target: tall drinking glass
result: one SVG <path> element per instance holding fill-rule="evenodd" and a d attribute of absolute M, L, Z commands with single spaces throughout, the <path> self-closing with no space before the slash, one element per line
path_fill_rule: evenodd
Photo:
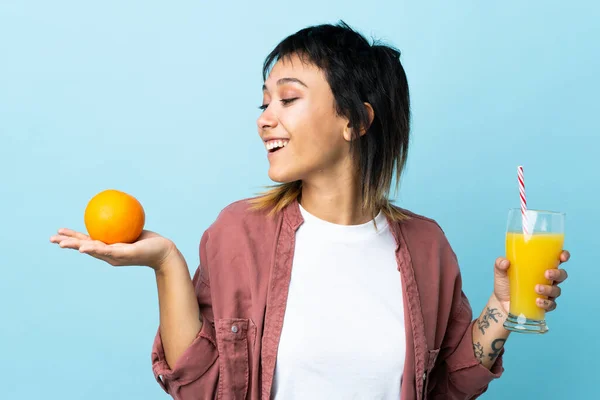
<path fill-rule="evenodd" d="M 565 213 L 535 210 L 527 210 L 524 219 L 520 208 L 509 210 L 506 238 L 506 256 L 510 263 L 508 273 L 510 284 L 510 306 L 509 315 L 504 324 L 505 328 L 514 332 L 542 334 L 548 331 L 545 319 L 545 310 L 537 306 L 536 299 L 547 297 L 536 293 L 535 288 L 537 284 L 551 285 L 551 281 L 545 278 L 545 270 L 558 268 L 561 253 L 563 249 L 565 229 Z M 523 222 L 527 228 L 525 234 L 523 228 Z"/>

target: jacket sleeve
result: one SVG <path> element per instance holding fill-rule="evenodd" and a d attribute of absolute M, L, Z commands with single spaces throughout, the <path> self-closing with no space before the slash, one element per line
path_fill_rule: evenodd
<path fill-rule="evenodd" d="M 480 364 L 474 353 L 473 346 L 473 337 L 472 333 L 475 322 L 470 304 L 462 288 L 462 280 L 456 256 L 448 245 L 448 250 L 444 256 L 446 262 L 453 263 L 457 273 L 453 289 L 454 293 L 452 302 L 450 319 L 442 345 L 443 352 L 446 356 L 445 361 L 447 365 L 448 377 L 448 399 L 475 399 L 486 391 L 490 382 L 500 377 L 504 371 L 503 364 L 504 347 L 490 370 Z"/>
<path fill-rule="evenodd" d="M 202 327 L 195 339 L 184 352 L 172 369 L 168 364 L 166 360 L 159 328 L 154 339 L 151 356 L 153 374 L 161 387 L 176 400 L 208 399 L 215 398 L 219 374 L 218 356 L 212 308 L 211 291 L 207 272 L 206 245 L 208 234 L 204 233 L 200 245 L 200 265 L 195 272 L 192 280 L 195 290 L 199 305 L 201 317 L 203 321 Z"/>

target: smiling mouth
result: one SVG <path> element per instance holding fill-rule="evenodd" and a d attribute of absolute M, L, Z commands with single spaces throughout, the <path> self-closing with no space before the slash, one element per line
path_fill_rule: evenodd
<path fill-rule="evenodd" d="M 274 153 L 282 149 L 288 145 L 289 141 L 290 140 L 270 140 L 264 144 L 269 154 L 270 153 Z"/>

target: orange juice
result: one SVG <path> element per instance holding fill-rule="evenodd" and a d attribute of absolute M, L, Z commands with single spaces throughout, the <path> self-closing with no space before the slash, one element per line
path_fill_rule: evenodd
<path fill-rule="evenodd" d="M 536 298 L 547 298 L 535 292 L 536 284 L 550 284 L 549 280 L 544 277 L 546 270 L 558 268 L 559 258 L 563 248 L 564 234 L 550 233 L 535 233 L 527 239 L 522 233 L 507 232 L 506 237 L 506 255 L 511 264 L 508 272 L 510 283 L 510 314 L 519 317 L 536 320 L 545 320 L 545 311 L 536 305 Z"/>

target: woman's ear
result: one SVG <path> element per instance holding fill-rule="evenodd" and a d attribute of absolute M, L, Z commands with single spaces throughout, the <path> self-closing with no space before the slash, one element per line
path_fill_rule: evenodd
<path fill-rule="evenodd" d="M 372 123 L 374 119 L 374 111 L 370 103 L 366 102 L 364 103 L 368 116 L 368 125 L 364 127 L 362 127 L 359 134 L 362 136 L 367 132 Z M 352 128 L 349 123 L 345 128 L 344 133 L 344 138 L 347 142 L 352 140 Z"/>
<path fill-rule="evenodd" d="M 360 132 L 361 136 L 365 134 L 368 130 L 372 124 L 374 119 L 374 110 L 370 103 L 366 102 L 364 104 L 368 114 L 368 124 L 367 126 L 362 128 Z"/>

